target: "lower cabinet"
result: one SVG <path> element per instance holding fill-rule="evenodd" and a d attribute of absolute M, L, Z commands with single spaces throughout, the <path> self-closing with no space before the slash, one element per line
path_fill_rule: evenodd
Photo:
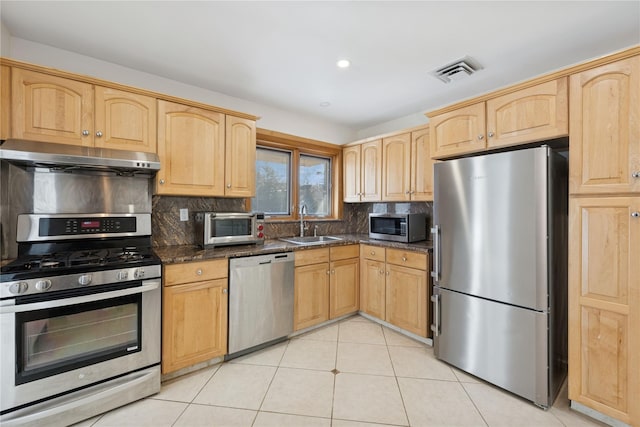
<path fill-rule="evenodd" d="M 295 252 L 294 305 L 294 330 L 299 330 L 316 325 L 333 318 L 358 311 L 359 305 L 359 245 L 349 245 L 299 251 Z"/>
<path fill-rule="evenodd" d="M 428 327 L 428 281 L 427 277 L 428 261 L 428 254 L 412 252 L 395 249 L 388 249 L 367 245 L 361 245 L 361 262 L 362 266 L 361 283 L 361 311 L 384 320 L 407 331 L 423 337 L 427 337 Z"/>
<path fill-rule="evenodd" d="M 228 260 L 219 260 L 195 262 L 164 266 L 162 345 L 162 373 L 165 374 L 224 355 L 227 351 L 228 268 Z"/>

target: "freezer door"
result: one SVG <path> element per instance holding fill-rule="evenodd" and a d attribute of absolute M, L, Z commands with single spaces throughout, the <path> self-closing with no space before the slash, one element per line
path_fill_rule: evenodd
<path fill-rule="evenodd" d="M 438 228 L 436 255 L 438 277 L 434 278 L 435 283 L 441 287 L 506 303 L 543 310 L 548 308 L 547 295 L 547 147 L 530 149 L 452 160 L 435 164 L 434 226 Z"/>
<path fill-rule="evenodd" d="M 534 402 L 535 404 L 546 407 L 550 406 L 548 370 L 547 314 L 449 291 L 434 287 L 434 305 L 434 312 L 439 317 L 434 321 L 439 327 L 434 336 L 434 353 L 436 357 L 467 372 Z"/>

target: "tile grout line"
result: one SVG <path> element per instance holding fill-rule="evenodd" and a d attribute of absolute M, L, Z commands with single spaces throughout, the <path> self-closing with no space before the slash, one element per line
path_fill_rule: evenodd
<path fill-rule="evenodd" d="M 256 412 L 256 414 L 252 422 L 251 426 L 254 425 L 260 412 L 261 412 L 262 407 L 272 385 L 274 380 L 280 369 L 280 365 L 288 348 L 289 344 L 292 340 L 288 339 L 284 350 L 274 373 L 259 406 Z"/>
<path fill-rule="evenodd" d="M 382 326 L 382 331 L 385 342 L 385 345 L 394 375 L 394 378 L 400 395 L 406 420 L 407 420 L 407 426 L 412 426 L 407 412 L 406 406 L 400 385 L 399 384 L 398 378 L 392 358 L 389 350 L 389 346 L 384 328 Z"/>
<path fill-rule="evenodd" d="M 482 419 L 486 426 L 490 426 L 484 415 L 475 402 L 467 390 L 464 386 L 465 382 L 464 384 L 457 376 L 454 371 L 454 375 L 458 378 L 458 382 L 465 393 L 478 413 Z"/>
<path fill-rule="evenodd" d="M 337 375 L 339 375 L 339 371 L 333 375 L 333 388 L 331 405 L 330 426 L 333 426 L 333 421 L 336 390 Z M 337 372 L 337 364 L 339 348 L 340 338 L 340 326 L 343 322 L 338 322 L 338 330 L 336 336 L 336 352 L 334 364 L 334 368 Z"/>

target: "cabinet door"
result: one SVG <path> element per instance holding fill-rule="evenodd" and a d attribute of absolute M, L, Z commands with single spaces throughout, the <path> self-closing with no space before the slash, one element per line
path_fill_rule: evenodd
<path fill-rule="evenodd" d="M 484 101 L 476 104 L 438 115 L 431 118 L 430 123 L 431 154 L 433 158 L 441 158 L 481 151 L 486 148 L 485 129 L 485 106 Z"/>
<path fill-rule="evenodd" d="M 300 330 L 323 322 L 329 319 L 329 263 L 322 263 L 298 267 L 295 268 L 294 289 L 294 330 Z"/>
<path fill-rule="evenodd" d="M 165 195 L 210 196 L 224 196 L 224 158 L 225 118 L 224 114 L 164 101 L 158 101 L 158 153 L 162 167 L 156 176 L 156 194 Z"/>
<path fill-rule="evenodd" d="M 89 84 L 21 69 L 13 67 L 12 74 L 12 102 L 11 106 L 12 116 L 12 126 L 11 133 L 14 138 L 75 145 L 93 146 L 93 87 Z"/>
<path fill-rule="evenodd" d="M 385 263 L 380 261 L 370 260 L 372 259 L 361 258 L 360 295 L 360 309 L 364 312 L 383 320 L 385 319 L 385 300 L 386 296 L 385 281 Z"/>
<path fill-rule="evenodd" d="M 640 212 L 640 197 L 594 197 L 590 198 L 574 198 L 570 199 L 569 265 L 569 398 L 587 406 L 631 425 L 639 425 L 640 418 L 640 336 L 637 329 L 640 324 L 640 264 L 637 257 L 640 252 L 640 217 L 631 216 L 635 212 Z"/>
<path fill-rule="evenodd" d="M 387 263 L 387 269 L 388 273 L 386 285 L 386 321 L 412 333 L 423 337 L 427 337 L 427 274 L 425 270 L 421 270 L 393 265 Z"/>
<path fill-rule="evenodd" d="M 11 99 L 11 72 L 10 67 L 2 65 L 0 68 L 0 140 L 8 139 L 10 135 L 10 121 Z"/>
<path fill-rule="evenodd" d="M 344 202 L 351 203 L 360 201 L 361 187 L 360 179 L 361 175 L 361 158 L 360 153 L 361 149 L 360 145 L 343 148 L 343 180 Z"/>
<path fill-rule="evenodd" d="M 632 192 L 640 191 L 640 55 L 589 70 L 570 76 L 570 115 L 571 127 L 570 150 L 570 192 L 584 194 Z"/>
<path fill-rule="evenodd" d="M 341 260 L 331 262 L 330 287 L 329 298 L 330 296 L 329 311 L 329 318 L 331 319 L 358 311 L 359 307 L 359 258 L 353 258 L 349 259 Z"/>
<path fill-rule="evenodd" d="M 382 200 L 387 201 L 406 201 L 410 200 L 411 158 L 411 133 L 407 133 L 385 138 L 382 140 L 382 159 L 383 163 L 382 172 Z"/>
<path fill-rule="evenodd" d="M 217 357 L 222 356 L 226 353 L 227 339 L 227 279 L 219 279 L 209 281 L 163 287 L 163 317 L 162 372 L 167 373 Z"/>
<path fill-rule="evenodd" d="M 361 196 L 360 200 L 364 202 L 375 201 L 380 201 L 382 193 L 381 185 L 382 181 L 382 139 L 370 142 L 361 145 L 361 176 L 360 180 Z"/>
<path fill-rule="evenodd" d="M 255 176 L 256 168 L 256 130 L 255 121 L 231 116 L 226 116 L 225 169 L 225 196 L 232 197 L 251 197 L 255 196 L 255 188 L 256 180 Z"/>
<path fill-rule="evenodd" d="M 558 79 L 491 99 L 486 102 L 487 126 L 487 142 L 488 148 L 501 147 L 559 137 L 568 135 L 568 100 L 567 77 Z"/>
<path fill-rule="evenodd" d="M 429 129 L 425 128 L 417 131 L 411 132 L 411 189 L 410 193 L 412 201 L 433 201 L 433 166 L 434 162 L 431 157 L 430 152 Z"/>
<path fill-rule="evenodd" d="M 157 125 L 156 98 L 131 93 L 114 89 L 95 86 L 95 146 L 98 147 L 156 153 L 157 149 L 157 139 L 156 135 Z"/>

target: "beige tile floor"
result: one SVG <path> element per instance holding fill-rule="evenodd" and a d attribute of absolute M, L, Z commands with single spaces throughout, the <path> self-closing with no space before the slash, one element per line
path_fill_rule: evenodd
<path fill-rule="evenodd" d="M 232 361 L 204 369 L 164 383 L 160 393 L 78 424 L 83 427 L 128 426 L 144 427 L 175 426 L 323 426 L 327 427 L 406 426 L 591 426 L 603 425 L 569 409 L 565 388 L 550 411 L 544 411 L 518 398 L 434 359 L 432 348 L 359 316 L 350 318 Z"/>

